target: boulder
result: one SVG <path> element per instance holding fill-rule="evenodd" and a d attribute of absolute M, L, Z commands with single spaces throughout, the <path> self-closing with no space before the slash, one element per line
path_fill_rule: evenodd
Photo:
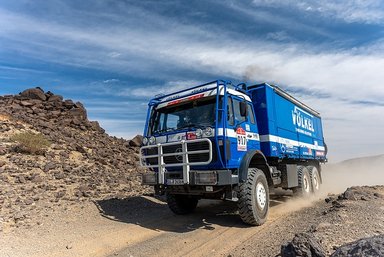
<path fill-rule="evenodd" d="M 59 102 L 63 101 L 63 96 L 59 95 L 51 95 L 48 99 L 49 102 Z"/>
<path fill-rule="evenodd" d="M 133 147 L 140 147 L 142 144 L 143 138 L 144 137 L 140 135 L 136 135 L 133 139 L 129 141 L 129 145 Z"/>
<path fill-rule="evenodd" d="M 46 100 L 46 96 L 41 88 L 38 87 L 36 88 L 27 89 L 20 93 L 21 96 L 30 99 L 36 99 L 44 101 Z"/>
<path fill-rule="evenodd" d="M 325 257 L 325 251 L 318 241 L 313 235 L 314 234 L 306 233 L 298 233 L 300 234 L 296 234 L 292 241 L 285 245 L 281 245 L 281 256 L 284 257 L 294 257 L 298 256 L 309 257 Z"/>
<path fill-rule="evenodd" d="M 361 239 L 357 241 L 350 243 L 344 245 L 338 248 L 331 256 L 332 257 L 356 256 L 374 257 L 379 256 L 384 256 L 384 235 L 381 235 L 377 236 Z"/>
<path fill-rule="evenodd" d="M 70 109 L 69 112 L 73 117 L 78 119 L 81 120 L 85 120 L 87 119 L 87 115 L 86 110 L 81 104 L 81 106 L 77 104 L 76 103 L 75 108 Z"/>
<path fill-rule="evenodd" d="M 64 107 L 68 108 L 68 109 L 73 107 L 74 104 L 72 100 L 65 100 L 63 103 Z"/>

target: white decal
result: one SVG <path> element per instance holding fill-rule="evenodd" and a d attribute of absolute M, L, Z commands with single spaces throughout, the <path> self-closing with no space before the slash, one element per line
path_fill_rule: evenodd
<path fill-rule="evenodd" d="M 326 147 L 322 146 L 316 145 L 302 142 L 286 138 L 280 137 L 273 135 L 268 134 L 266 135 L 260 135 L 260 141 L 263 142 L 274 142 L 287 145 L 287 146 L 304 147 L 310 148 L 316 150 L 324 151 Z"/>
<path fill-rule="evenodd" d="M 315 132 L 314 127 L 313 115 L 303 110 L 296 106 L 295 106 L 293 111 L 292 109 L 292 119 L 293 125 L 297 126 L 296 131 L 303 134 L 310 136 L 312 136 L 312 133 Z"/>

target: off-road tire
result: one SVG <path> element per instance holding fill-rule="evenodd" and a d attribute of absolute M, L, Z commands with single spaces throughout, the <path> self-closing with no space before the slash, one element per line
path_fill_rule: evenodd
<path fill-rule="evenodd" d="M 310 175 L 311 181 L 311 185 L 313 194 L 317 194 L 320 190 L 321 186 L 321 179 L 320 174 L 317 167 L 315 166 L 309 166 L 306 168 L 308 168 Z"/>
<path fill-rule="evenodd" d="M 198 203 L 198 199 L 187 195 L 173 194 L 166 194 L 166 199 L 168 206 L 172 212 L 179 215 L 183 215 L 188 214 L 194 212 Z"/>
<path fill-rule="evenodd" d="M 294 188 L 293 191 L 294 196 L 303 197 L 309 197 L 312 193 L 312 186 L 310 174 L 308 169 L 304 166 L 297 166 L 298 172 L 298 187 Z"/>
<path fill-rule="evenodd" d="M 240 183 L 238 193 L 238 202 L 239 214 L 243 222 L 247 224 L 254 225 L 262 225 L 266 220 L 268 215 L 269 209 L 269 192 L 268 183 L 265 175 L 260 169 L 254 168 L 249 168 L 246 182 Z"/>

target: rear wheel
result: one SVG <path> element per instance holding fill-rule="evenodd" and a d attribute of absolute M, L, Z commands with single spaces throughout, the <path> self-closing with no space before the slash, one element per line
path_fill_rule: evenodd
<path fill-rule="evenodd" d="M 315 194 L 319 192 L 320 191 L 321 183 L 320 174 L 316 166 L 310 166 L 308 167 L 311 179 L 312 191 Z"/>
<path fill-rule="evenodd" d="M 252 225 L 262 225 L 266 221 L 269 210 L 269 192 L 267 180 L 264 173 L 260 169 L 254 168 L 248 169 L 248 173 L 246 182 L 239 185 L 238 200 L 239 213 L 242 220 L 246 223 Z"/>
<path fill-rule="evenodd" d="M 196 209 L 198 203 L 198 199 L 197 198 L 186 195 L 172 194 L 166 194 L 166 198 L 169 209 L 170 208 L 172 212 L 179 215 L 183 215 L 191 213 Z"/>
<path fill-rule="evenodd" d="M 294 188 L 293 191 L 294 195 L 304 197 L 308 197 L 311 195 L 312 191 L 312 186 L 310 174 L 308 169 L 304 166 L 299 166 L 297 167 L 298 171 L 298 187 Z"/>

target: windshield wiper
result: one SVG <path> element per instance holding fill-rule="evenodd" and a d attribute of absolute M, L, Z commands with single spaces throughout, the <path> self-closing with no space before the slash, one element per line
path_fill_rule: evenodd
<path fill-rule="evenodd" d="M 175 128 L 168 128 L 166 129 L 158 130 L 153 132 L 153 134 L 161 133 L 165 132 L 174 131 L 177 129 Z"/>
<path fill-rule="evenodd" d="M 187 124 L 185 125 L 180 127 L 177 129 L 192 128 L 199 128 L 203 129 L 207 126 L 202 125 L 192 124 Z"/>

